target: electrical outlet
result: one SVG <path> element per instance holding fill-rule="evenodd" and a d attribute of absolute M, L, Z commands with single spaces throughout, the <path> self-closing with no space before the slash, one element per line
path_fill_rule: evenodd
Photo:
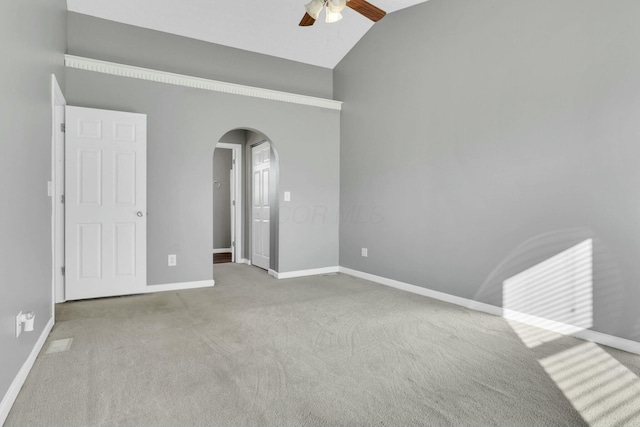
<path fill-rule="evenodd" d="M 168 255 L 168 266 L 176 266 L 177 264 L 177 256 L 174 254 L 170 254 L 172 255 Z"/>
<path fill-rule="evenodd" d="M 17 338 L 21 335 L 22 331 L 22 311 L 20 311 L 16 316 L 16 338 Z"/>
<path fill-rule="evenodd" d="M 364 257 L 368 257 L 368 249 L 366 248 L 362 248 L 361 251 L 361 256 Z"/>

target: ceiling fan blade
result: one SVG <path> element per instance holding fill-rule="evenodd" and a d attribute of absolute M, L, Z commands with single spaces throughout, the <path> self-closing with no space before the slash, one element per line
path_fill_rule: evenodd
<path fill-rule="evenodd" d="M 311 16 L 307 13 L 306 12 L 304 16 L 302 19 L 299 24 L 299 26 L 312 26 L 315 22 L 316 20 Z"/>
<path fill-rule="evenodd" d="M 386 14 L 386 12 L 373 5 L 365 0 L 348 0 L 346 4 L 347 6 L 371 20 L 376 22 L 383 18 Z"/>

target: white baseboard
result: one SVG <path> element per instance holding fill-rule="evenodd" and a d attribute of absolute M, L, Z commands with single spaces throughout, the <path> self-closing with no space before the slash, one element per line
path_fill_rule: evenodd
<path fill-rule="evenodd" d="M 611 335 L 587 329 L 584 329 L 570 335 L 584 340 L 604 345 L 640 355 L 640 343 L 635 341 L 626 339 Z"/>
<path fill-rule="evenodd" d="M 247 265 L 252 265 L 251 261 L 249 259 L 243 258 L 239 261 L 239 263 L 243 263 Z"/>
<path fill-rule="evenodd" d="M 3 425 L 26 379 L 34 364 L 36 359 L 52 329 L 54 324 L 54 320 L 52 316 L 49 320 L 25 362 L 11 384 L 7 392 L 0 403 L 0 426 Z"/>
<path fill-rule="evenodd" d="M 301 277 L 319 275 L 326 274 L 335 273 L 339 272 L 340 267 L 336 266 L 331 267 L 327 267 L 314 269 L 302 270 L 286 272 L 276 272 L 270 269 L 268 273 L 278 279 L 284 279 Z"/>
<path fill-rule="evenodd" d="M 154 285 L 148 285 L 145 290 L 146 293 L 160 292 L 169 291 L 182 290 L 202 288 L 208 287 L 212 287 L 216 284 L 214 280 L 206 280 L 202 281 L 198 281 L 164 284 Z"/>
<path fill-rule="evenodd" d="M 565 335 L 572 336 L 588 341 L 623 350 L 631 353 L 640 354 L 640 342 L 634 341 L 587 329 L 581 328 L 531 315 L 460 297 L 387 278 L 339 266 L 339 272 L 349 275 L 420 295 L 461 306 L 470 309 L 502 317 Z"/>
<path fill-rule="evenodd" d="M 232 251 L 232 249 L 230 248 L 220 248 L 218 249 L 213 249 L 213 253 L 215 254 L 222 253 L 231 253 Z"/>
<path fill-rule="evenodd" d="M 503 309 L 499 307 L 475 301 L 422 287 L 375 275 L 343 267 L 339 267 L 339 272 L 374 282 L 399 289 L 424 296 L 447 302 L 498 316 L 503 316 Z"/>

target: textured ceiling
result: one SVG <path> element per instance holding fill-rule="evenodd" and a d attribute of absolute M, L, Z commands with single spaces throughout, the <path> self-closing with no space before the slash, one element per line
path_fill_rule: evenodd
<path fill-rule="evenodd" d="M 347 7 L 343 13 L 344 19 L 335 24 L 325 24 L 323 14 L 313 27 L 299 27 L 298 23 L 304 14 L 304 4 L 309 0 L 226 0 L 190 0 L 186 1 L 168 0 L 67 0 L 68 10 L 123 23 L 179 35 L 237 48 L 333 69 L 372 26 L 372 22 Z M 422 0 L 372 0 L 371 2 L 389 13 L 426 1 Z"/>

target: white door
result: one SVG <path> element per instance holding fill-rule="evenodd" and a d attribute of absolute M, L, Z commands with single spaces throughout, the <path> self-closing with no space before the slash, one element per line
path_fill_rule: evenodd
<path fill-rule="evenodd" d="M 65 294 L 67 300 L 72 300 L 139 293 L 144 292 L 146 285 L 146 115 L 66 106 L 66 134 L 65 155 L 66 159 L 65 190 L 66 279 Z"/>
<path fill-rule="evenodd" d="M 259 145 L 252 147 L 252 174 L 253 178 L 252 211 L 252 264 L 264 269 L 269 269 L 270 231 L 270 204 L 269 199 L 270 155 L 270 144 L 266 142 Z"/>

